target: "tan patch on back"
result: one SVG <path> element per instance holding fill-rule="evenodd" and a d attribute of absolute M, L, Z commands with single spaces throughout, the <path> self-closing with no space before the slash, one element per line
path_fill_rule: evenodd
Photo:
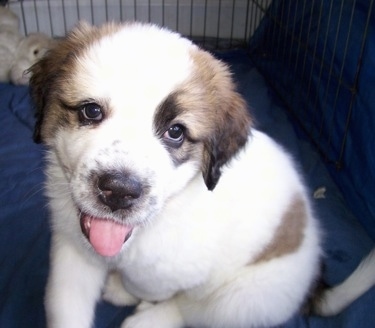
<path fill-rule="evenodd" d="M 274 237 L 261 253 L 251 262 L 256 263 L 268 261 L 274 258 L 280 257 L 294 252 L 298 249 L 302 242 L 304 237 L 304 232 L 307 222 L 307 215 L 304 201 L 301 196 L 297 195 L 292 201 L 288 209 L 283 216 L 280 224 L 275 233 Z"/>

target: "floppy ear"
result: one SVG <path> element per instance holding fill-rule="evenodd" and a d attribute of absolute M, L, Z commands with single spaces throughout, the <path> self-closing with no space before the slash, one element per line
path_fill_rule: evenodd
<path fill-rule="evenodd" d="M 200 119 L 201 129 L 205 131 L 205 136 L 201 139 L 203 143 L 203 154 L 201 170 L 203 175 L 204 182 L 209 190 L 213 190 L 220 179 L 222 167 L 230 161 L 246 143 L 249 137 L 252 121 L 245 100 L 237 91 L 228 66 L 214 57 L 208 52 L 198 48 L 192 51 L 191 54 L 194 64 L 194 70 L 192 76 L 192 83 L 196 97 L 200 98 L 200 103 L 194 104 L 195 108 L 200 107 Z"/>
<path fill-rule="evenodd" d="M 246 103 L 242 96 L 237 92 L 229 68 L 223 63 L 207 52 L 199 49 L 192 52 L 192 57 L 195 63 L 194 81 L 198 85 L 197 89 L 202 91 L 201 95 L 204 102 L 205 109 L 202 119 L 205 120 L 206 131 L 208 132 L 203 140 L 204 148 L 203 152 L 202 171 L 203 177 L 206 185 L 209 190 L 213 190 L 220 179 L 222 167 L 243 148 L 248 139 L 252 122 Z"/>
<path fill-rule="evenodd" d="M 29 72 L 31 73 L 30 84 L 30 92 L 35 108 L 36 123 L 34 127 L 34 132 L 33 136 L 34 142 L 39 143 L 44 142 L 43 129 L 43 124 L 47 109 L 48 98 L 53 90 L 52 86 L 58 71 L 61 66 L 62 60 L 67 57 L 67 53 L 60 48 L 60 44 L 61 40 L 54 40 L 51 44 L 50 50 L 49 48 L 42 58 L 29 68 Z"/>
<path fill-rule="evenodd" d="M 204 180 L 206 185 L 209 190 L 213 190 L 220 179 L 221 173 L 221 169 L 247 142 L 250 131 L 251 120 L 247 110 L 246 103 L 239 94 L 232 90 L 226 90 L 225 94 L 221 95 L 226 98 L 219 97 L 219 101 L 216 113 L 217 117 L 216 124 L 213 135 L 205 142 L 205 153 L 203 167 L 202 171 Z"/>
<path fill-rule="evenodd" d="M 44 59 L 43 59 L 35 64 L 29 69 L 32 75 L 30 79 L 30 93 L 35 105 L 35 112 L 36 122 L 34 128 L 33 138 L 36 143 L 42 143 L 41 130 L 42 124 L 44 117 L 45 97 L 47 90 L 48 85 L 46 79 L 46 63 Z"/>

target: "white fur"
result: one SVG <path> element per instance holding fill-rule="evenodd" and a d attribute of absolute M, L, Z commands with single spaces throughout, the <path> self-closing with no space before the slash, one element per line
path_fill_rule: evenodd
<path fill-rule="evenodd" d="M 11 66 L 12 66 L 17 47 L 19 43 L 22 38 L 18 31 L 19 25 L 19 21 L 17 16 L 12 12 L 8 9 L 0 6 L 0 82 L 5 82 L 9 81 L 9 71 Z"/>
<path fill-rule="evenodd" d="M 253 130 L 247 145 L 224 169 L 220 180 L 213 192 L 208 191 L 200 170 L 200 159 L 191 160 L 179 165 L 174 165 L 171 155 L 152 130 L 153 115 L 156 107 L 170 92 L 187 80 L 193 69 L 189 51 L 196 46 L 172 33 L 151 28 L 145 34 L 145 29 L 132 28 L 100 40 L 83 54 L 74 77 L 69 83 L 72 95 L 78 94 L 85 98 L 110 99 L 111 116 L 93 129 L 61 129 L 50 146 L 47 189 L 52 211 L 53 234 L 51 256 L 51 272 L 48 282 L 46 300 L 48 324 L 49 328 L 91 328 L 95 303 L 99 299 L 106 277 L 110 273 L 103 295 L 108 300 L 120 305 L 140 303 L 135 314 L 124 321 L 122 328 L 144 328 L 152 326 L 160 328 L 205 327 L 249 327 L 270 326 L 283 323 L 299 310 L 317 274 L 320 252 L 318 227 L 310 210 L 304 187 L 292 161 L 285 151 L 263 133 Z M 126 168 L 149 183 L 150 189 L 143 206 L 126 218 L 127 223 L 135 226 L 132 236 L 124 245 L 120 254 L 111 258 L 103 258 L 96 254 L 81 232 L 78 216 L 78 208 L 98 216 L 102 214 L 90 192 L 90 171 L 111 169 Z M 268 261 L 251 264 L 273 238 L 283 216 L 297 194 L 306 202 L 307 220 L 303 239 L 297 250 Z M 119 43 L 132 45 L 122 51 Z M 119 55 L 114 61 L 113 53 Z M 146 34 L 147 44 L 143 44 Z"/>
<path fill-rule="evenodd" d="M 18 85 L 25 85 L 29 84 L 30 74 L 27 70 L 35 63 L 44 56 L 44 55 L 53 45 L 53 40 L 45 34 L 41 33 L 31 33 L 25 37 L 21 39 L 14 54 L 13 61 L 9 73 L 9 79 L 13 84 Z"/>
<path fill-rule="evenodd" d="M 315 308 L 317 313 L 325 316 L 336 315 L 344 309 L 351 303 L 375 285 L 375 249 L 373 249 L 350 276 L 340 284 L 330 289 L 326 290 L 322 296 L 318 301 Z"/>
<path fill-rule="evenodd" d="M 29 82 L 30 76 L 27 70 L 38 60 L 43 56 L 48 49 L 52 46 L 53 42 L 51 38 L 42 33 L 32 33 L 25 37 L 22 36 L 19 32 L 19 20 L 17 16 L 7 8 L 0 6 L 0 82 L 10 82 L 16 85 L 27 85 Z"/>

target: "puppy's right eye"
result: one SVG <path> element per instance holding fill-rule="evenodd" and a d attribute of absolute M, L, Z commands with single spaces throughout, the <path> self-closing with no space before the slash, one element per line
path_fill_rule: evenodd
<path fill-rule="evenodd" d="M 103 112 L 101 106 L 95 103 L 89 103 L 82 106 L 81 107 L 79 113 L 80 117 L 80 121 L 85 124 L 98 123 L 103 120 L 104 117 Z"/>

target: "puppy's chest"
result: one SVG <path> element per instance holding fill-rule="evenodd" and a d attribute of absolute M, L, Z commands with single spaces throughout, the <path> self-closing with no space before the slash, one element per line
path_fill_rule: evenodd
<path fill-rule="evenodd" d="M 177 229 L 171 229 L 167 231 L 141 234 L 141 236 L 137 235 L 127 249 L 124 250 L 120 269 L 123 274 L 125 287 L 131 293 L 143 299 L 158 300 L 168 298 L 180 290 L 190 288 L 199 284 L 206 280 L 212 270 L 212 266 L 215 261 L 216 251 L 217 246 L 213 239 L 216 237 L 204 238 L 201 231 L 197 231 Z"/>
<path fill-rule="evenodd" d="M 224 280 L 240 267 L 248 264 L 253 254 L 257 254 L 269 240 L 262 233 L 264 227 L 255 220 L 244 215 L 241 206 L 236 209 L 228 205 L 219 207 L 207 202 L 201 205 L 193 205 L 183 211 L 179 210 L 168 212 L 168 216 L 152 225 L 142 228 L 134 232 L 123 251 L 119 269 L 123 272 L 125 286 L 128 291 L 139 298 L 154 301 L 165 299 L 182 290 L 190 289 L 203 284 L 207 289 L 214 288 L 215 282 Z"/>
<path fill-rule="evenodd" d="M 192 288 L 210 281 L 212 276 L 225 267 L 234 269 L 243 264 L 243 259 L 237 256 L 239 252 L 235 251 L 244 248 L 243 241 L 246 237 L 233 239 L 228 243 L 228 232 L 233 228 L 230 216 L 221 209 L 218 214 L 217 208 L 211 202 L 210 197 L 205 197 L 204 202 L 191 202 L 189 206 L 181 207 L 179 202 L 175 202 L 164 211 L 164 215 L 148 226 L 142 227 L 135 231 L 123 250 L 120 270 L 123 271 L 124 281 L 128 291 L 143 299 L 158 300 L 169 297 L 179 291 Z M 224 254 L 233 254 L 228 257 Z"/>

